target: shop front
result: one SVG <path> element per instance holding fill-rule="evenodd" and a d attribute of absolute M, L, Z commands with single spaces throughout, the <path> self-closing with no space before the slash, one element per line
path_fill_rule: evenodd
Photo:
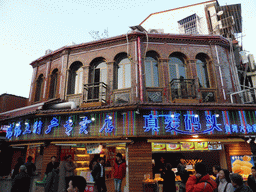
<path fill-rule="evenodd" d="M 60 162 L 65 155 L 72 155 L 74 162 L 77 166 L 75 174 L 84 176 L 88 183 L 88 190 L 92 190 L 93 186 L 93 180 L 90 174 L 92 162 L 100 156 L 105 159 L 107 189 L 111 190 L 114 186 L 113 181 L 113 165 L 116 153 L 121 153 L 125 159 L 127 168 L 126 172 L 126 176 L 122 184 L 123 191 L 141 191 L 146 190 L 147 183 L 157 183 L 158 190 L 161 190 L 161 180 L 157 171 L 154 167 L 157 167 L 162 156 L 166 162 L 171 163 L 175 172 L 181 157 L 185 160 L 188 169 L 193 175 L 194 171 L 194 165 L 198 162 L 204 162 L 211 173 L 213 165 L 219 165 L 223 168 L 227 168 L 231 171 L 241 173 L 245 178 L 250 172 L 245 166 L 249 168 L 254 165 L 251 148 L 246 140 L 255 140 L 256 124 L 256 112 L 252 111 L 211 109 L 205 110 L 193 109 L 195 110 L 178 110 L 170 107 L 167 109 L 151 110 L 141 106 L 136 106 L 137 108 L 133 110 L 127 110 L 123 109 L 109 112 L 85 112 L 68 110 L 52 113 L 44 111 L 30 117 L 10 120 L 6 135 L 12 147 L 27 146 L 27 155 L 34 157 L 38 172 L 40 172 L 42 180 L 48 162 L 53 155 L 57 156 Z M 176 177 L 177 184 L 181 178 Z"/>

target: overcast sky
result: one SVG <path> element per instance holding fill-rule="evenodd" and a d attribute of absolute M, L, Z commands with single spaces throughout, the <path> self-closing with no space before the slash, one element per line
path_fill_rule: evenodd
<path fill-rule="evenodd" d="M 32 74 L 32 68 L 29 64 L 33 61 L 44 55 L 47 49 L 55 50 L 72 42 L 78 44 L 94 40 L 89 33 L 91 31 L 98 31 L 102 34 L 106 28 L 110 37 L 125 34 L 130 30 L 129 26 L 137 25 L 145 19 L 149 14 L 192 4 L 203 2 L 203 0 L 184 0 L 180 1 L 162 0 L 68 0 L 64 1 L 58 0 L 46 1 L 34 0 L 0 0 L 0 95 L 4 93 L 12 94 L 25 97 L 29 97 L 29 92 Z M 255 41 L 256 4 L 256 0 L 219 0 L 220 5 L 234 4 L 238 3 L 242 3 L 243 31 L 243 48 L 256 56 Z"/>

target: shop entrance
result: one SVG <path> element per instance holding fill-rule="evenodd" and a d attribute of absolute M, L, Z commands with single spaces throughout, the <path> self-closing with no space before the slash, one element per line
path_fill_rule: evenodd
<path fill-rule="evenodd" d="M 212 174 L 212 167 L 215 165 L 220 165 L 220 152 L 218 151 L 202 151 L 204 152 L 198 151 L 195 151 L 191 152 L 173 152 L 157 153 L 153 153 L 152 156 L 153 162 L 155 162 L 155 165 L 156 169 L 161 162 L 160 161 L 160 160 L 162 156 L 165 160 L 165 163 L 169 163 L 171 164 L 173 168 L 177 168 L 178 164 L 180 163 L 180 159 L 184 159 L 187 165 L 191 165 L 194 167 L 195 164 L 199 162 L 203 162 L 206 166 L 209 173 L 210 174 Z M 193 169 L 189 171 L 192 171 L 193 173 L 194 169 Z M 157 170 L 154 170 L 154 172 L 157 172 Z"/>
<path fill-rule="evenodd" d="M 114 191 L 114 183 L 113 172 L 114 162 L 116 158 L 116 153 L 121 153 L 124 160 L 126 160 L 126 143 L 86 143 L 82 144 L 76 143 L 69 144 L 65 143 L 66 144 L 54 144 L 60 147 L 60 160 L 63 161 L 65 156 L 70 155 L 72 156 L 73 161 L 77 168 L 75 170 L 75 175 L 80 175 L 85 178 L 87 182 L 87 186 L 86 191 L 95 191 L 94 181 L 91 172 L 94 166 L 97 162 L 100 156 L 105 160 L 105 167 L 106 185 L 108 191 Z M 126 185 L 126 179 L 124 178 L 122 182 L 122 192 Z"/>

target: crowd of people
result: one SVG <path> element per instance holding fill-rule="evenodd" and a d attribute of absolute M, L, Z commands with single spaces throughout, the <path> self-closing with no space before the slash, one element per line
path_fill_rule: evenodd
<path fill-rule="evenodd" d="M 84 192 L 86 187 L 87 183 L 84 177 L 75 175 L 76 165 L 73 163 L 71 155 L 67 155 L 60 163 L 55 160 L 58 159 L 54 156 L 51 157 L 51 161 L 47 165 L 45 174 L 46 180 L 44 187 L 45 192 Z M 13 180 L 11 192 L 29 192 L 32 178 L 33 175 L 35 175 L 36 167 L 32 161 L 32 157 L 29 156 L 27 163 L 24 164 L 21 157 L 18 159 L 18 163 L 16 164 L 12 174 L 12 178 Z M 91 174 L 93 178 L 98 192 L 106 192 L 107 190 L 105 179 L 105 169 L 104 165 L 105 161 L 103 157 L 97 157 L 92 160 L 90 164 Z M 116 153 L 116 158 L 113 169 L 114 184 L 115 192 L 121 192 L 122 181 L 126 174 L 126 165 L 125 161 L 122 157 L 122 154 Z"/>
<path fill-rule="evenodd" d="M 180 159 L 180 162 L 177 167 L 177 171 L 176 175 L 179 175 L 181 179 L 181 182 L 179 182 L 179 192 L 256 192 L 256 167 L 251 167 L 252 173 L 248 178 L 247 182 L 244 182 L 242 176 L 237 173 L 230 173 L 227 169 L 223 169 L 217 165 L 213 167 L 213 172 L 216 176 L 214 180 L 207 172 L 207 169 L 204 163 L 197 163 L 195 166 L 195 174 L 190 173 L 186 169 L 186 163 L 184 159 Z M 175 175 L 173 171 L 170 163 L 166 163 L 162 156 L 158 165 L 154 171 L 156 173 L 160 173 L 162 178 L 164 179 L 163 184 L 163 192 L 176 191 Z"/>
<path fill-rule="evenodd" d="M 177 167 L 177 172 L 176 174 L 180 176 L 181 180 L 179 187 L 179 192 L 256 192 L 256 167 L 251 168 L 252 173 L 248 178 L 247 182 L 244 182 L 242 176 L 236 173 L 230 173 L 227 169 L 223 169 L 219 166 L 213 166 L 213 172 L 216 177 L 215 181 L 208 173 L 204 163 L 197 163 L 195 166 L 195 174 L 191 175 L 191 173 L 186 170 L 186 163 L 184 159 L 181 159 Z M 72 162 L 72 156 L 68 155 L 60 163 L 56 161 L 56 157 L 52 156 L 50 161 L 47 165 L 45 174 L 46 178 L 45 187 L 45 192 L 75 192 L 84 191 L 87 184 L 85 178 L 81 176 L 75 176 L 76 165 Z M 29 192 L 32 178 L 35 175 L 36 167 L 32 161 L 33 160 L 31 156 L 29 156 L 25 164 L 20 157 L 12 173 L 12 187 L 11 192 Z M 105 174 L 104 159 L 101 157 L 97 157 L 92 160 L 90 164 L 91 174 L 94 180 L 98 192 L 106 192 L 107 190 L 105 179 Z M 163 192 L 176 191 L 175 173 L 173 171 L 170 163 L 165 163 L 165 160 L 162 156 L 159 164 L 154 172 L 160 173 L 161 177 L 164 179 L 163 184 Z M 122 181 L 126 174 L 126 164 L 120 153 L 117 153 L 113 168 L 114 186 L 116 192 L 121 192 Z"/>

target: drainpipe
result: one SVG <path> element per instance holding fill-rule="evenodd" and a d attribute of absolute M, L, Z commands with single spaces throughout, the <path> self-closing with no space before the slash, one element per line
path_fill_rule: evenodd
<path fill-rule="evenodd" d="M 141 53 L 141 44 L 140 37 L 138 37 L 137 40 L 138 44 L 137 42 L 138 57 L 138 66 L 139 70 L 138 68 L 139 74 L 139 82 L 140 90 L 139 88 L 140 94 L 140 101 L 143 102 L 143 90 L 142 86 L 143 88 L 142 83 L 142 68 Z"/>

